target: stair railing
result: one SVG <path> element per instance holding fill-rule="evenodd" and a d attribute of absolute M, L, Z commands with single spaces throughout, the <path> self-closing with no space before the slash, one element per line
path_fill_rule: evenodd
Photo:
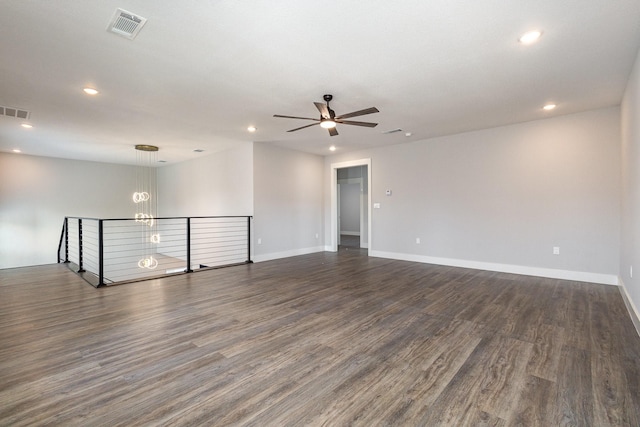
<path fill-rule="evenodd" d="M 134 218 L 112 219 L 77 217 L 64 217 L 58 249 L 58 263 L 65 263 L 95 287 L 136 281 L 233 265 L 251 263 L 251 216 L 199 216 L 195 217 L 165 217 L 152 219 L 155 233 L 149 240 L 147 228 L 150 222 Z"/>

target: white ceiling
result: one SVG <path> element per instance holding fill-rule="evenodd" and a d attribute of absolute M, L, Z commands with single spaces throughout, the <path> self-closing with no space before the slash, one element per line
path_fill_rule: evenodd
<path fill-rule="evenodd" d="M 17 147 L 25 154 L 135 164 L 135 143 L 160 146 L 159 158 L 174 163 L 252 141 L 269 143 L 322 155 L 329 154 L 328 147 L 333 144 L 339 152 L 398 143 L 531 120 L 619 104 L 640 43 L 640 0 L 546 0 L 526 1 L 500 0 L 323 0 L 211 0 L 207 1 L 125 0 L 1 0 L 0 5 L 0 105 L 30 110 L 33 129 L 24 129 L 16 118 L 0 117 L 0 151 L 10 152 Z M 291 133 L 285 131 L 311 122 L 271 117 L 275 114 L 311 117 L 320 116 L 312 102 L 321 101 L 324 93 L 335 95 L 331 107 L 339 114 L 376 106 L 381 112 L 355 119 L 380 123 L 376 128 L 338 125 L 339 136 L 331 137 L 319 125 Z M 136 38 L 132 41 L 105 31 L 117 7 L 149 19 Z M 516 42 L 520 34 L 536 27 L 545 32 L 538 43 L 529 47 Z M 552 101 L 559 106 L 554 112 L 541 111 L 542 104 Z M 92 98 L 81 91 L 87 85 L 101 90 Z M 254 124 L 259 130 L 252 135 L 245 128 Z M 398 127 L 404 132 L 382 134 Z"/>

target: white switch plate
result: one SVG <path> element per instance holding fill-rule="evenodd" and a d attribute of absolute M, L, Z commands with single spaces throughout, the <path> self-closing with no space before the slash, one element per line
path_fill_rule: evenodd
<path fill-rule="evenodd" d="M 392 194 L 392 190 L 386 190 L 386 194 L 387 196 L 391 196 Z"/>
<path fill-rule="evenodd" d="M 262 242 L 261 238 L 258 238 L 257 240 L 257 244 L 260 245 Z"/>
<path fill-rule="evenodd" d="M 319 237 L 318 233 L 316 233 L 315 236 L 316 239 L 320 238 Z"/>
<path fill-rule="evenodd" d="M 558 247 L 553 247 L 553 254 L 555 255 L 559 255 L 560 253 L 560 248 Z"/>
<path fill-rule="evenodd" d="M 630 266 L 630 272 L 629 274 L 631 279 L 633 276 L 633 266 Z"/>
<path fill-rule="evenodd" d="M 421 242 L 419 237 L 417 238 L 416 239 L 416 244 L 420 244 Z"/>
<path fill-rule="evenodd" d="M 379 209 L 380 207 L 380 203 L 374 203 L 373 206 L 374 209 Z"/>

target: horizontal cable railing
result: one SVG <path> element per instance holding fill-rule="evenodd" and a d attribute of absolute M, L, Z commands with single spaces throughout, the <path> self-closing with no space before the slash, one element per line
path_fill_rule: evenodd
<path fill-rule="evenodd" d="M 250 254 L 251 216 L 211 216 L 207 217 L 178 217 L 156 218 L 151 222 L 144 222 L 134 219 L 106 219 L 65 217 L 58 249 L 58 261 L 67 263 L 93 285 L 97 286 L 141 280 L 173 274 L 252 262 Z"/>

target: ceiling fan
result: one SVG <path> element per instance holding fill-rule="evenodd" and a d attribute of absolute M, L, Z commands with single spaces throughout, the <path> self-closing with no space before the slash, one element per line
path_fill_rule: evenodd
<path fill-rule="evenodd" d="M 315 121 L 317 122 L 290 130 L 287 132 L 292 132 L 319 124 L 323 128 L 327 129 L 330 135 L 333 136 L 339 135 L 336 129 L 336 124 L 343 124 L 370 127 L 376 127 L 378 123 L 364 122 L 359 121 L 343 120 L 353 117 L 380 112 L 377 108 L 373 107 L 337 116 L 336 116 L 334 111 L 329 107 L 329 103 L 333 98 L 333 96 L 329 94 L 324 94 L 323 99 L 327 103 L 313 102 L 320 113 L 320 119 L 312 118 L 291 116 L 279 115 L 275 115 L 273 117 L 298 119 Z"/>

